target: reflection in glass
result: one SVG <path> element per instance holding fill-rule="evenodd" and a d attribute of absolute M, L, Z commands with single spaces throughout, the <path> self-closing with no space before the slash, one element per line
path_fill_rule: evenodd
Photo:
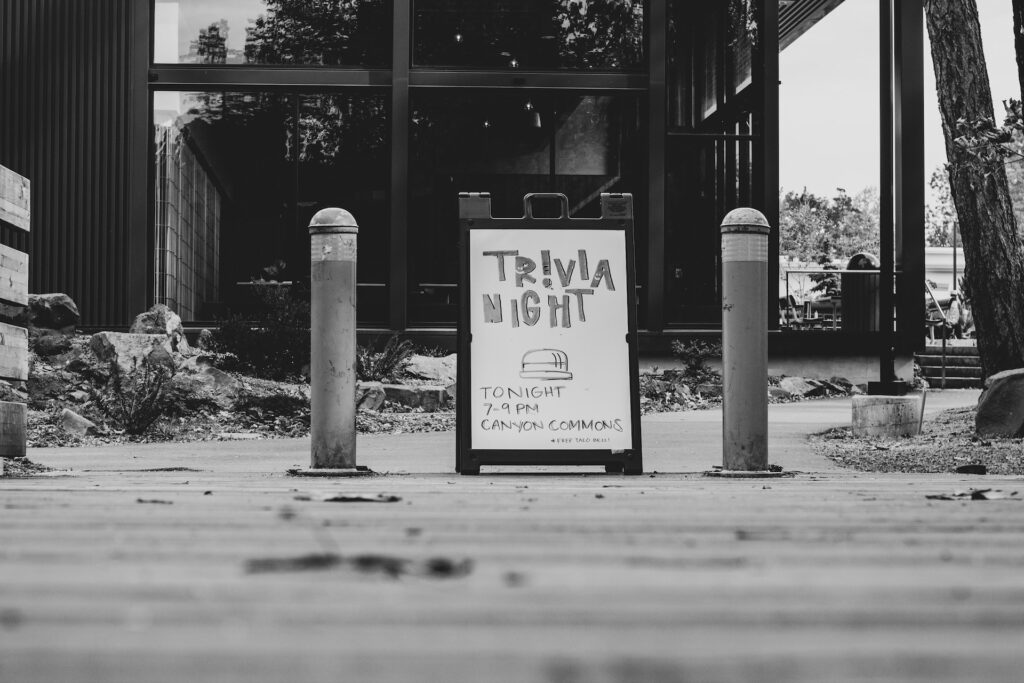
<path fill-rule="evenodd" d="M 532 192 L 561 192 L 568 196 L 571 217 L 600 216 L 599 197 L 601 192 L 633 192 L 641 205 L 646 194 L 639 99 L 633 96 L 555 95 L 532 92 L 454 91 L 414 91 L 411 103 L 410 224 L 410 321 L 416 325 L 451 325 L 457 318 L 456 285 L 458 281 L 458 192 L 491 192 L 493 215 L 500 217 L 523 217 L 523 195 Z M 638 251 L 645 232 L 638 220 Z"/>
<path fill-rule="evenodd" d="M 155 92 L 155 283 L 157 300 L 174 308 L 184 320 L 209 320 L 247 311 L 258 302 L 257 288 L 270 285 L 302 288 L 309 277 L 308 221 L 318 209 L 336 205 L 351 211 L 363 226 L 387 225 L 386 98 L 375 94 L 302 95 L 271 93 Z M 374 324 L 386 318 L 386 230 L 371 230 L 360 234 L 360 317 Z"/>
<path fill-rule="evenodd" d="M 626 70 L 643 68 L 644 54 L 644 0 L 435 0 L 415 0 L 414 63 L 420 66 L 447 66 L 498 69 L 585 69 Z"/>
<path fill-rule="evenodd" d="M 314 2 L 307 0 L 155 0 L 154 63 L 340 65 L 385 66 L 390 63 L 391 35 L 389 5 L 383 0 L 337 0 Z"/>

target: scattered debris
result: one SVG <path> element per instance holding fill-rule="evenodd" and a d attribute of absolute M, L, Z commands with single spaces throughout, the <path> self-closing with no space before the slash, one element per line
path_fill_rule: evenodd
<path fill-rule="evenodd" d="M 158 499 L 146 499 L 138 498 L 135 502 L 142 504 L 151 504 L 168 505 L 172 505 L 173 501 L 164 500 Z"/>
<path fill-rule="evenodd" d="M 595 494 L 595 498 L 599 499 L 603 499 L 605 497 L 603 494 L 599 493 L 597 494 Z"/>
<path fill-rule="evenodd" d="M 422 560 L 413 560 L 385 555 L 360 555 L 345 557 L 332 553 L 306 555 L 289 558 L 260 558 L 249 560 L 246 564 L 246 571 L 251 574 L 264 573 L 275 573 L 329 569 L 337 567 L 346 567 L 360 573 L 380 574 L 393 578 L 399 578 L 403 576 L 415 576 L 440 579 L 449 578 L 461 578 L 472 572 L 473 562 L 467 559 L 457 561 L 441 557 Z"/>
<path fill-rule="evenodd" d="M 1018 495 L 1019 491 L 1013 491 L 1008 493 L 1000 490 L 990 489 L 972 489 L 965 491 L 955 491 L 951 494 L 934 494 L 926 495 L 926 499 L 939 500 L 1007 500 L 1022 500 Z"/>

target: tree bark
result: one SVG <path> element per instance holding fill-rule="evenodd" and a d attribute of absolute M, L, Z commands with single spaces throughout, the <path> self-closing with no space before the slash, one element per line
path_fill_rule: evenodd
<path fill-rule="evenodd" d="M 1024 101 L 1024 0 L 1012 0 L 1014 40 L 1015 52 L 1022 99 Z"/>
<path fill-rule="evenodd" d="M 1015 223 L 1005 170 L 1002 164 L 983 165 L 955 143 L 957 120 L 971 122 L 994 116 L 991 92 L 982 45 L 976 0 L 929 0 L 926 4 L 926 16 L 949 169 L 951 190 L 959 218 L 966 265 L 965 275 L 977 331 L 979 352 L 985 375 L 1024 366 L 1024 250 Z"/>

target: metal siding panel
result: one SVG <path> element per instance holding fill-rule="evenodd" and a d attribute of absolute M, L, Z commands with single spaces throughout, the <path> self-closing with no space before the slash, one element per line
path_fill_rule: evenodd
<path fill-rule="evenodd" d="M 128 150 L 126 110 L 129 100 L 127 77 L 130 55 L 129 0 L 4 0 L 0 5 L 0 53 L 4 64 L 0 79 L 0 119 L 6 123 L 0 131 L 0 162 L 28 177 L 33 182 L 33 233 L 20 238 L 7 228 L 0 230 L 3 242 L 31 255 L 30 292 L 65 291 L 78 302 L 85 326 L 120 326 L 128 324 L 127 250 Z"/>

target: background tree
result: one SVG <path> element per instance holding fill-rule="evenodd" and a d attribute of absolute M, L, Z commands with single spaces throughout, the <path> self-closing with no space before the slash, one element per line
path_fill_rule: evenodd
<path fill-rule="evenodd" d="M 878 229 L 879 206 L 877 189 L 869 188 L 852 197 L 840 189 L 834 198 L 829 199 L 804 191 L 800 193 L 788 192 L 780 199 L 780 254 L 808 263 L 830 263 L 836 260 L 844 261 L 859 252 L 878 253 L 879 244 Z"/>
<path fill-rule="evenodd" d="M 926 16 L 947 156 L 951 191 L 959 220 L 967 265 L 966 278 L 971 295 L 980 355 L 984 371 L 987 375 L 1024 365 L 1024 252 L 1014 219 L 1004 166 L 971 153 L 964 129 L 984 132 L 986 126 L 995 126 L 991 92 L 982 45 L 976 0 L 927 0 Z"/>
<path fill-rule="evenodd" d="M 637 0 L 556 0 L 555 22 L 559 29 L 559 53 L 563 66 L 574 68 L 618 68 L 634 66 L 642 63 L 644 3 Z"/>
<path fill-rule="evenodd" d="M 949 173 L 943 164 L 934 169 L 929 180 L 929 186 L 932 191 L 932 196 L 926 207 L 926 244 L 931 247 L 951 247 L 955 244 L 959 247 L 963 241 L 959 234 L 959 221 L 949 185 Z"/>
<path fill-rule="evenodd" d="M 222 19 L 218 22 L 210 24 L 208 28 L 200 30 L 198 38 L 191 43 L 191 50 L 197 57 L 200 64 L 225 64 L 227 60 L 227 50 L 226 45 L 228 29 L 226 20 Z"/>
<path fill-rule="evenodd" d="M 248 63 L 260 64 L 376 65 L 385 64 L 390 58 L 390 22 L 387 8 L 381 0 L 264 0 L 267 9 L 246 28 L 245 56 Z"/>

